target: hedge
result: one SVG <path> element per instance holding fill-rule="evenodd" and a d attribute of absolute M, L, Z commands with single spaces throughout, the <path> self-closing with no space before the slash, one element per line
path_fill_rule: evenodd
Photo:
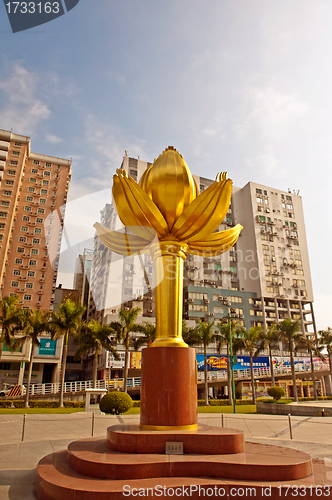
<path fill-rule="evenodd" d="M 29 400 L 29 408 L 58 408 L 60 402 L 56 401 L 45 401 Z M 17 401 L 0 401 L 0 408 L 11 408 L 13 403 L 15 408 L 25 408 L 25 400 L 19 400 Z M 85 408 L 85 401 L 64 401 L 64 408 Z"/>

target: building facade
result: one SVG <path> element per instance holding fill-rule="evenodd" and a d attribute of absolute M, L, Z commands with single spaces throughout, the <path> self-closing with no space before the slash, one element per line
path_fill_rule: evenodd
<path fill-rule="evenodd" d="M 71 160 L 64 159 L 30 152 L 30 137 L 15 134 L 10 131 L 0 130 L 0 275 L 1 297 L 13 295 L 18 296 L 20 307 L 25 308 L 50 310 L 54 301 L 65 207 L 71 174 Z M 32 383 L 57 381 L 61 360 L 62 340 L 54 341 L 45 337 L 40 347 L 35 349 Z M 18 383 L 22 384 L 25 380 L 25 363 L 29 362 L 30 346 L 27 341 L 18 352 L 10 352 L 5 346 L 0 364 L 0 382 L 12 384 Z"/>

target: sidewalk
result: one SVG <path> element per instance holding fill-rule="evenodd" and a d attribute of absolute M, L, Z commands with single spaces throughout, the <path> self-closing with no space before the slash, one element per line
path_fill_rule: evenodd
<path fill-rule="evenodd" d="M 84 413 L 74 413 L 61 415 L 28 415 L 26 421 L 24 441 L 21 443 L 23 415 L 0 415 L 0 500 L 35 500 L 33 492 L 35 477 L 35 468 L 40 459 L 46 455 L 66 448 L 69 443 L 77 439 L 91 437 L 92 421 L 92 415 Z M 224 426 L 243 430 L 247 441 L 285 446 L 309 453 L 314 458 L 320 458 L 331 464 L 331 477 L 332 475 L 332 417 L 292 417 L 293 440 L 290 440 L 289 433 L 288 417 L 280 416 L 247 414 L 243 415 L 224 414 Z M 113 416 L 95 415 L 94 430 L 94 436 L 106 436 L 107 427 L 120 423 L 139 424 L 139 415 Z M 199 423 L 217 426 L 222 426 L 221 414 L 199 414 Z"/>

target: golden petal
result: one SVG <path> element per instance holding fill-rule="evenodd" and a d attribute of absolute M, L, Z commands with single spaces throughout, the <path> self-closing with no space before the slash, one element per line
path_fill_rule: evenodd
<path fill-rule="evenodd" d="M 99 223 L 95 223 L 94 226 L 97 232 L 99 238 L 104 245 L 119 254 L 126 256 L 132 255 L 139 252 L 144 253 L 148 251 L 151 241 L 138 237 L 139 236 L 130 235 L 116 231 L 112 231 L 106 228 Z"/>
<path fill-rule="evenodd" d="M 199 241 L 215 231 L 223 220 L 228 210 L 231 196 L 232 186 L 232 181 L 223 178 L 219 181 L 220 176 L 217 176 L 217 180 L 197 197 L 187 208 L 175 223 L 171 233 L 180 240 Z"/>
<path fill-rule="evenodd" d="M 243 227 L 239 223 L 236 226 L 228 230 L 214 233 L 207 237 L 203 240 L 192 243 L 188 242 L 189 248 L 189 253 L 207 257 L 207 256 L 211 257 L 215 256 L 220 255 L 225 252 L 235 244 Z"/>
<path fill-rule="evenodd" d="M 149 236 L 154 236 L 156 231 L 159 235 L 164 236 L 168 234 L 168 229 L 167 224 L 161 213 L 153 202 L 136 182 L 131 178 L 121 175 L 115 175 L 113 185 L 113 196 L 119 216 L 124 225 L 132 227 L 132 232 L 136 233 L 135 226 L 143 226 L 146 231 L 146 238 L 149 239 Z M 139 228 L 139 236 L 143 231 Z"/>

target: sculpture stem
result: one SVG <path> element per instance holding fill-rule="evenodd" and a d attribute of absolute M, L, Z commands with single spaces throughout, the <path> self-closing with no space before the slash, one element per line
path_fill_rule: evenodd
<path fill-rule="evenodd" d="M 159 247 L 153 254 L 153 259 L 155 263 L 155 272 L 157 285 L 155 289 L 156 305 L 156 336 L 155 340 L 150 347 L 160 347 L 175 346 L 188 347 L 182 338 L 182 321 L 183 299 L 183 263 L 187 256 L 187 245 L 182 244 L 170 241 L 161 241 Z"/>

